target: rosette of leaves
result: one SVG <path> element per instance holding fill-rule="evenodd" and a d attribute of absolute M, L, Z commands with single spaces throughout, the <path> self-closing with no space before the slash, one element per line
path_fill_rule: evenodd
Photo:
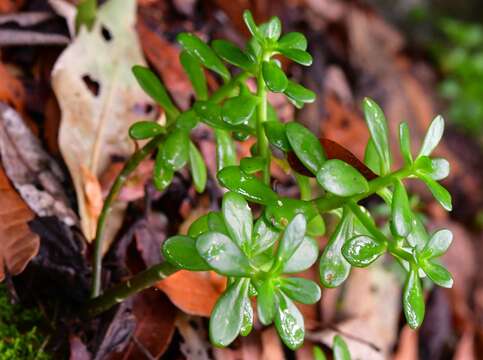
<path fill-rule="evenodd" d="M 171 263 L 179 268 L 195 271 L 213 270 L 219 274 L 227 277 L 227 288 L 218 300 L 212 313 L 210 321 L 210 339 L 217 346 L 228 346 L 240 333 L 243 337 L 249 334 L 253 325 L 253 317 L 252 298 L 256 298 L 258 316 L 262 324 L 268 325 L 274 322 L 279 335 L 289 348 L 296 349 L 303 343 L 305 330 L 303 316 L 292 301 L 308 304 L 316 303 L 320 298 L 321 292 L 317 284 L 311 280 L 289 276 L 307 269 L 314 264 L 318 256 L 318 246 L 314 239 L 306 236 L 306 220 L 302 214 L 297 214 L 282 232 L 270 226 L 262 216 L 253 223 L 252 213 L 245 199 L 236 193 L 228 192 L 223 199 L 221 212 L 213 212 L 197 220 L 191 227 L 187 236 L 176 236 L 167 240 L 163 247 L 164 256 Z"/>

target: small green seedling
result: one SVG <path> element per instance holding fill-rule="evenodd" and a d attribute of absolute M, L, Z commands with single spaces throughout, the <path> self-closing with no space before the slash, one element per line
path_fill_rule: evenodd
<path fill-rule="evenodd" d="M 283 56 L 306 67 L 312 63 L 305 36 L 295 32 L 282 35 L 280 20 L 275 17 L 258 26 L 249 11 L 245 11 L 244 20 L 252 36 L 243 49 L 225 40 L 215 40 L 210 46 L 193 34 L 183 33 L 177 36 L 181 49 L 180 61 L 193 85 L 196 101 L 191 109 L 182 111 L 176 107 L 159 78 L 146 67 L 136 66 L 133 72 L 141 87 L 164 109 L 167 120 L 165 125 L 144 121 L 134 124 L 129 133 L 133 139 L 148 141 L 127 162 L 105 201 L 97 229 L 94 263 L 93 299 L 87 308 L 90 314 L 98 314 L 118 302 L 181 269 L 192 271 L 214 271 L 227 278 L 227 286 L 213 310 L 210 322 L 210 338 L 215 346 L 228 346 L 240 335 L 247 336 L 253 327 L 255 305 L 259 321 L 264 325 L 274 324 L 283 342 L 291 349 L 300 348 L 304 339 L 304 320 L 295 303 L 312 304 L 321 298 L 321 290 L 316 283 L 293 275 L 309 268 L 319 259 L 320 284 L 328 288 L 340 286 L 348 277 L 352 267 L 366 267 L 384 255 L 392 256 L 407 271 L 402 302 L 407 322 L 412 329 L 420 327 L 424 317 L 425 307 L 421 278 L 426 276 L 438 286 L 452 287 L 452 276 L 437 259 L 446 252 L 452 240 L 451 231 L 442 229 L 428 235 L 420 216 L 410 206 L 404 181 L 408 178 L 421 179 L 442 207 L 450 212 L 452 206 L 450 193 L 438 182 L 449 175 L 449 164 L 445 159 L 430 157 L 443 135 L 444 121 L 439 115 L 431 123 L 417 157 L 411 151 L 409 128 L 406 123 L 400 123 L 399 146 L 404 165 L 394 171 L 387 121 L 382 110 L 372 99 L 363 99 L 363 110 L 370 134 L 363 163 L 343 148 L 344 156 L 334 156 L 333 146 L 342 148 L 331 140 L 320 140 L 298 122 L 281 123 L 267 99 L 269 92 L 283 93 L 298 109 L 315 100 L 315 93 L 287 77 L 275 56 Z M 130 281 L 100 294 L 101 252 L 105 219 L 112 203 L 126 179 L 144 158 L 156 151 L 153 181 L 158 191 L 164 191 L 171 183 L 176 172 L 188 166 L 197 192 L 204 192 L 207 180 L 206 164 L 190 134 L 201 122 L 211 128 L 216 140 L 217 182 L 228 190 L 223 198 L 221 212 L 214 211 L 197 219 L 191 226 L 187 235 L 176 235 L 165 241 L 162 250 L 166 261 L 134 276 Z M 282 197 L 272 189 L 270 167 L 274 148 L 285 155 L 277 160 L 291 170 L 300 189 L 300 199 Z M 381 197 L 391 211 L 387 219 L 390 234 L 382 232 L 368 210 L 358 203 L 372 195 Z M 319 257 L 319 243 L 313 238 L 325 234 L 324 215 L 330 212 L 338 217 L 338 223 Z M 238 161 L 235 150 L 237 141 L 256 139 L 251 155 Z M 224 83 L 217 91 L 209 93 L 204 70 L 211 70 Z M 335 359 L 350 359 L 347 348 L 339 336 L 334 343 Z M 313 197 L 308 177 L 314 177 L 323 191 L 321 197 Z M 253 92 L 246 84 L 251 78 L 257 82 L 257 89 Z M 256 218 L 250 204 L 258 204 Z"/>

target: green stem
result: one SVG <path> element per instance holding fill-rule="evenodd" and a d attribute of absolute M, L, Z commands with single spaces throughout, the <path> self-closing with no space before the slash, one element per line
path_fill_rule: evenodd
<path fill-rule="evenodd" d="M 310 180 L 309 178 L 294 171 L 293 173 L 296 181 L 299 188 L 300 194 L 300 199 L 306 201 L 310 201 L 312 197 L 312 193 L 310 184 Z"/>
<path fill-rule="evenodd" d="M 160 134 L 151 140 L 131 156 L 124 166 L 120 173 L 116 178 L 104 202 L 103 207 L 98 220 L 94 245 L 93 272 L 93 280 L 91 297 L 97 297 L 100 293 L 101 285 L 103 239 L 107 217 L 112 208 L 113 203 L 129 176 L 146 157 L 151 154 L 163 140 L 165 136 L 164 134 Z"/>
<path fill-rule="evenodd" d="M 257 95 L 259 98 L 259 103 L 257 107 L 257 145 L 258 155 L 266 159 L 265 166 L 263 172 L 263 180 L 266 184 L 270 185 L 270 156 L 269 145 L 268 140 L 266 136 L 263 124 L 267 119 L 267 105 L 268 107 L 267 98 L 267 92 L 265 82 L 263 78 L 262 70 L 260 68 L 257 78 Z"/>
<path fill-rule="evenodd" d="M 140 163 L 155 150 L 172 128 L 174 125 L 173 123 L 168 126 L 166 133 L 158 135 L 137 151 L 129 158 L 119 175 L 116 178 L 104 202 L 103 207 L 98 220 L 94 245 L 93 270 L 93 278 L 91 296 L 93 298 L 98 297 L 101 292 L 102 256 L 104 233 L 107 217 L 117 196 L 131 173 L 135 170 Z M 250 75 L 246 72 L 242 72 L 226 83 L 211 95 L 211 101 L 216 102 L 220 102 L 233 91 L 237 88 L 239 82 L 246 80 Z"/>
<path fill-rule="evenodd" d="M 96 316 L 109 309 L 113 306 L 123 301 L 134 294 L 147 288 L 178 271 L 178 269 L 166 262 L 163 262 L 147 269 L 135 275 L 128 280 L 109 289 L 101 296 L 90 300 L 87 304 L 85 311 L 86 315 L 90 317 Z"/>
<path fill-rule="evenodd" d="M 377 227 L 372 221 L 366 213 L 364 213 L 356 202 L 350 199 L 346 204 L 351 211 L 355 216 L 362 224 L 371 234 L 377 242 L 387 245 L 388 242 L 385 236 Z"/>

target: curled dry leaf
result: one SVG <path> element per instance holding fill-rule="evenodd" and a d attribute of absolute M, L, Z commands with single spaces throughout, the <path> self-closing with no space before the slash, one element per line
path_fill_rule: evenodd
<path fill-rule="evenodd" d="M 214 273 L 204 272 L 193 272 L 182 270 L 159 282 L 156 286 L 165 292 L 170 299 L 176 306 L 187 314 L 201 316 L 209 317 L 218 298 L 224 290 L 225 284 L 225 280 Z"/>
<path fill-rule="evenodd" d="M 62 117 L 59 133 L 59 147 L 73 179 L 77 195 L 82 230 L 89 241 L 94 238 L 98 212 L 95 208 L 97 204 L 89 190 L 98 191 L 97 185 L 93 185 L 93 178 L 99 179 L 100 175 L 109 167 L 113 156 L 127 157 L 134 151 L 134 145 L 128 136 L 128 128 L 135 121 L 148 115 L 150 101 L 142 91 L 131 72 L 132 65 L 145 64 L 134 28 L 136 16 L 136 0 L 110 0 L 99 8 L 96 22 L 90 32 L 83 26 L 77 37 L 63 53 L 55 64 L 52 75 L 52 84 L 60 105 Z M 121 225 L 126 205 L 121 202 L 116 202 L 108 219 L 106 229 L 106 249 Z"/>
<path fill-rule="evenodd" d="M 0 103 L 0 154 L 5 171 L 15 187 L 31 209 L 39 216 L 56 216 L 67 225 L 71 226 L 78 222 L 76 214 L 71 209 L 64 190 L 65 181 L 63 172 L 55 161 L 42 147 L 41 143 L 33 134 L 16 111 L 7 105 Z"/>
<path fill-rule="evenodd" d="M 39 237 L 30 231 L 27 223 L 35 216 L 10 184 L 6 175 L 0 166 L 0 196 L 2 203 L 0 210 L 0 281 L 3 281 L 6 275 L 5 271 L 13 275 L 16 275 L 23 271 L 30 260 L 37 254 L 39 247 Z"/>

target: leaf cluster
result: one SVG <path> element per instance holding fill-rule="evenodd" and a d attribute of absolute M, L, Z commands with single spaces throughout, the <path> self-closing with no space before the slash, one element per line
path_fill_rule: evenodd
<path fill-rule="evenodd" d="M 405 268 L 406 278 L 402 301 L 407 321 L 412 328 L 417 328 L 424 318 L 424 304 L 421 278 L 426 276 L 439 286 L 452 287 L 451 274 L 437 260 L 449 247 L 453 235 L 448 230 L 440 230 L 430 235 L 426 230 L 420 216 L 410 206 L 404 179 L 416 178 L 424 182 L 437 201 L 448 211 L 452 209 L 451 196 L 439 182 L 449 174 L 449 163 L 446 159 L 430 156 L 443 135 L 444 121 L 439 115 L 431 123 L 417 156 L 413 156 L 408 125 L 404 122 L 399 125 L 399 148 L 405 166 L 394 171 L 387 121 L 381 108 L 371 99 L 363 99 L 363 111 L 370 134 L 365 153 L 365 169 L 346 158 L 330 158 L 320 140 L 306 128 L 297 122 L 282 123 L 267 100 L 267 92 L 283 93 L 296 107 L 315 101 L 315 93 L 286 77 L 276 56 L 283 56 L 305 67 L 312 63 L 305 36 L 295 32 L 282 35 L 280 20 L 275 17 L 263 24 L 257 25 L 247 10 L 244 20 L 252 36 L 244 49 L 224 40 L 215 40 L 209 45 L 194 34 L 182 33 L 176 37 L 181 47 L 180 61 L 192 84 L 196 97 L 193 107 L 185 111 L 178 110 L 158 77 L 145 67 L 134 67 L 133 72 L 141 87 L 164 109 L 167 121 L 164 125 L 149 121 L 141 121 L 131 126 L 130 135 L 133 139 L 155 141 L 157 151 L 153 177 L 155 186 L 161 191 L 171 183 L 175 172 L 189 164 L 196 190 L 202 193 L 207 181 L 206 165 L 190 134 L 195 127 L 202 123 L 213 129 L 216 140 L 217 181 L 229 191 L 223 196 L 222 211 L 213 211 L 195 221 L 186 235 L 178 235 L 166 240 L 162 250 L 167 261 L 178 268 L 193 271 L 213 270 L 227 278 L 227 288 L 216 304 L 210 320 L 210 338 L 216 346 L 227 346 L 239 335 L 245 336 L 252 330 L 254 316 L 253 303 L 255 298 L 258 317 L 263 325 L 274 323 L 282 340 L 292 350 L 302 345 L 304 334 L 304 319 L 293 302 L 313 303 L 319 300 L 321 293 L 317 283 L 290 275 L 310 268 L 319 258 L 318 243 L 312 238 L 326 233 L 323 214 L 331 212 L 340 218 L 319 260 L 320 283 L 329 288 L 340 286 L 347 278 L 352 267 L 366 267 L 387 253 Z M 280 162 L 292 171 L 303 195 L 301 199 L 285 198 L 276 193 L 270 185 L 270 161 L 276 153 Z M 390 233 L 386 236 L 375 223 L 369 211 L 357 203 L 374 194 L 380 196 L 391 210 L 387 220 Z M 236 141 L 243 141 L 250 137 L 257 139 L 250 156 L 237 161 L 235 147 Z M 208 69 L 224 83 L 217 91 L 209 94 L 205 73 Z M 314 177 L 323 195 L 317 198 L 312 197 L 309 177 Z M 248 202 L 261 205 L 260 215 L 255 220 Z M 251 77 L 258 81 L 255 93 L 246 84 Z M 291 166 L 290 158 L 295 158 L 302 168 Z M 240 68 L 236 76 L 230 69 Z"/>

